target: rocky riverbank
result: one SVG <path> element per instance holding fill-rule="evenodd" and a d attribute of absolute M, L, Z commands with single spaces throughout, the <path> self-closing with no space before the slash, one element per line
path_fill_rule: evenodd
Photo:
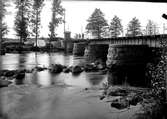
<path fill-rule="evenodd" d="M 28 118 L 37 119 L 54 119 L 52 118 L 61 119 L 113 119 L 117 118 L 118 119 L 125 119 L 123 118 L 129 119 L 133 117 L 139 109 L 140 109 L 138 105 L 128 109 L 128 111 L 125 110 L 121 111 L 115 108 L 108 105 L 110 103 L 105 100 L 106 99 L 101 100 L 100 98 L 104 88 L 103 87 L 99 88 L 100 87 L 92 88 L 78 88 L 64 85 L 60 86 L 54 86 L 47 88 L 38 87 L 34 85 L 15 85 L 7 87 L 1 89 L 0 92 L 0 104 L 1 102 L 0 112 L 3 116 L 2 119 L 19 119 L 17 118 L 26 119 L 30 119 Z"/>
<path fill-rule="evenodd" d="M 115 108 L 119 110 L 123 110 L 131 108 L 129 107 L 140 105 L 140 110 L 134 115 L 133 119 L 163 119 L 166 117 L 165 108 L 166 108 L 163 102 L 162 102 L 153 94 L 151 89 L 145 88 L 127 87 L 111 86 L 105 88 L 103 93 L 100 99 L 110 103 L 110 106 Z"/>

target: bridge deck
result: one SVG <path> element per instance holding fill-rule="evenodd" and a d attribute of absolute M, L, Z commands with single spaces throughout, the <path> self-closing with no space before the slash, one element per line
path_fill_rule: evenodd
<path fill-rule="evenodd" d="M 163 34 L 161 35 L 156 35 L 148 36 L 144 36 L 128 37 L 124 37 L 110 38 L 94 39 L 85 39 L 75 40 L 71 40 L 71 42 L 79 43 L 80 42 L 86 42 L 90 44 L 90 45 L 99 44 L 106 44 L 121 45 L 148 45 L 150 47 L 161 47 L 161 41 L 166 40 L 167 40 L 167 34 Z"/>

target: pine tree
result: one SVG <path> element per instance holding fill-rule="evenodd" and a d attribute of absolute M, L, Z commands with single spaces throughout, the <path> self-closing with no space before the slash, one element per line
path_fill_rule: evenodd
<path fill-rule="evenodd" d="M 129 22 L 126 36 L 131 37 L 142 35 L 140 22 L 139 21 L 135 16 L 130 22 Z"/>
<path fill-rule="evenodd" d="M 146 35 L 154 35 L 158 34 L 158 32 L 157 25 L 151 20 L 149 20 L 146 26 Z"/>
<path fill-rule="evenodd" d="M 50 23 L 49 24 L 49 28 L 50 34 L 49 35 L 50 39 L 51 39 L 55 38 L 56 34 L 55 31 L 56 27 L 59 27 L 57 26 L 63 22 L 63 17 L 62 17 L 64 14 L 64 10 L 62 6 L 61 5 L 61 1 L 59 0 L 53 0 L 52 7 L 52 18 Z"/>
<path fill-rule="evenodd" d="M 123 31 L 123 27 L 121 23 L 121 19 L 120 21 L 119 17 L 115 16 L 114 17 L 111 21 L 109 31 L 110 29 L 111 35 L 111 37 L 118 37 Z"/>
<path fill-rule="evenodd" d="M 92 15 L 91 15 L 87 21 L 88 21 L 88 23 L 86 27 L 86 28 L 88 32 L 89 33 L 93 33 L 91 34 L 95 36 L 99 39 L 100 39 L 102 34 L 104 33 L 106 29 L 104 28 L 108 26 L 107 22 L 104 17 L 104 15 L 101 10 L 96 8 Z"/>
<path fill-rule="evenodd" d="M 37 40 L 39 36 L 40 31 L 39 27 L 40 28 L 41 21 L 40 16 L 42 9 L 44 5 L 43 1 L 44 3 L 44 0 L 33 0 L 33 7 L 31 8 L 33 8 L 32 12 L 31 21 L 31 28 L 32 30 L 31 35 L 34 36 L 35 36 L 36 46 L 37 48 Z"/>

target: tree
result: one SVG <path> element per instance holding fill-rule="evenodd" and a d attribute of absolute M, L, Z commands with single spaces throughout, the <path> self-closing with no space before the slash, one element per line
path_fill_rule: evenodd
<path fill-rule="evenodd" d="M 55 32 L 56 26 L 57 28 L 59 24 L 63 23 L 64 19 L 63 21 L 64 10 L 62 6 L 61 5 L 61 1 L 59 0 L 53 0 L 52 7 L 52 18 L 50 23 L 49 24 L 49 28 L 50 34 L 49 35 L 50 39 L 55 38 L 56 34 Z"/>
<path fill-rule="evenodd" d="M 108 26 L 107 22 L 104 17 L 104 15 L 101 10 L 96 8 L 94 12 L 92 14 L 87 21 L 88 21 L 88 23 L 86 27 L 86 28 L 88 32 L 89 33 L 93 33 L 91 34 L 95 36 L 99 39 L 100 39 L 102 34 L 103 33 L 104 33 L 106 29 L 104 28 Z"/>
<path fill-rule="evenodd" d="M 158 34 L 158 31 L 157 26 L 152 20 L 148 20 L 148 22 L 146 26 L 146 35 L 154 35 Z"/>
<path fill-rule="evenodd" d="M 134 37 L 135 36 L 142 35 L 140 22 L 139 21 L 135 16 L 129 23 L 128 25 L 127 32 L 126 36 Z"/>
<path fill-rule="evenodd" d="M 114 17 L 111 21 L 109 31 L 110 29 L 111 35 L 111 37 L 118 37 L 123 31 L 123 27 L 121 23 L 121 19 L 120 21 L 119 17 L 115 16 Z"/>
<path fill-rule="evenodd" d="M 32 6 L 33 10 L 32 11 L 31 22 L 32 36 L 35 36 L 36 46 L 37 48 L 37 40 L 39 36 L 40 31 L 39 28 L 41 22 L 39 21 L 41 21 L 40 16 L 40 14 L 44 5 L 44 3 L 43 5 L 44 0 L 33 0 L 33 8 Z"/>
<path fill-rule="evenodd" d="M 5 7 L 6 6 L 5 3 L 7 1 L 1 0 L 0 1 L 0 55 L 3 54 L 2 51 L 2 40 L 4 32 L 5 31 L 7 30 L 4 30 L 8 28 L 6 27 L 4 26 L 6 26 L 4 22 L 3 24 L 3 19 L 5 15 L 6 10 Z"/>
<path fill-rule="evenodd" d="M 29 20 L 30 13 L 31 1 L 29 0 L 18 0 L 14 3 L 16 4 L 16 8 L 18 9 L 15 19 L 15 28 L 16 34 L 20 39 L 20 48 L 22 43 L 22 42 L 26 40 L 29 34 L 28 27 L 29 22 L 30 18 Z"/>
<path fill-rule="evenodd" d="M 9 32 L 8 29 L 7 25 L 4 21 L 2 24 L 2 28 L 1 32 L 2 34 L 2 38 Z"/>

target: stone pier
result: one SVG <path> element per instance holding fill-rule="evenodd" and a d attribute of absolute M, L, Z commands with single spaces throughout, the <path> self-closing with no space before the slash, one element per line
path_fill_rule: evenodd
<path fill-rule="evenodd" d="M 74 43 L 70 41 L 62 41 L 61 43 L 61 47 L 65 49 L 63 50 L 67 53 L 72 53 L 73 51 L 73 49 Z"/>
<path fill-rule="evenodd" d="M 97 44 L 93 45 L 90 45 L 86 46 L 84 55 L 86 60 L 89 62 L 93 62 L 100 59 L 101 60 L 104 62 L 107 60 L 108 49 L 109 45 L 107 44 Z"/>
<path fill-rule="evenodd" d="M 112 45 L 112 43 L 109 47 L 108 52 L 107 59 L 106 63 L 110 70 L 109 79 L 108 79 L 111 84 L 120 84 L 127 83 L 127 81 L 130 85 L 139 86 L 149 86 L 151 81 L 146 78 L 146 67 L 149 62 L 152 62 L 155 57 L 155 55 L 152 48 L 151 48 L 146 45 Z"/>
<path fill-rule="evenodd" d="M 80 42 L 82 43 L 74 43 L 73 51 L 73 55 L 82 56 L 84 55 L 85 48 L 87 44 L 84 42 Z"/>

